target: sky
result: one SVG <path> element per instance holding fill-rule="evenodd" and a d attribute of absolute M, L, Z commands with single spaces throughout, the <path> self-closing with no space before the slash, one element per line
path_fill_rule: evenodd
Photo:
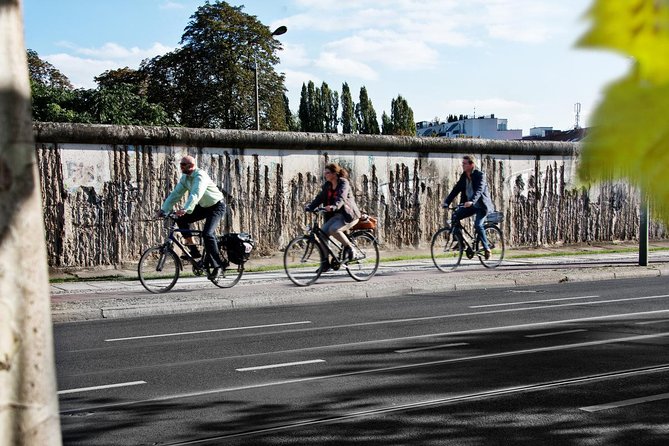
<path fill-rule="evenodd" d="M 559 130 L 573 129 L 576 123 L 575 104 L 580 103 L 579 125 L 586 127 L 606 85 L 623 76 L 631 64 L 623 55 L 605 51 L 576 48 L 575 43 L 590 26 L 585 13 L 594 0 L 345 0 L 250 0 L 243 2 L 230 0 L 229 4 L 243 7 L 243 12 L 255 16 L 272 30 L 283 24 L 289 30 L 276 38 L 283 44 L 277 71 L 285 74 L 291 110 L 297 112 L 302 84 L 312 80 L 318 87 L 324 82 L 341 93 L 342 84 L 347 81 L 356 103 L 362 86 L 366 87 L 380 122 L 382 112 L 390 113 L 391 100 L 401 94 L 413 110 L 415 121 L 447 120 L 448 114 L 507 118 L 509 129 L 522 129 L 525 136 L 532 127 L 552 127 Z M 25 43 L 69 78 L 75 87 L 96 88 L 94 77 L 110 69 L 126 67 L 138 68 L 141 61 L 176 49 L 190 17 L 206 0 L 23 0 Z"/>

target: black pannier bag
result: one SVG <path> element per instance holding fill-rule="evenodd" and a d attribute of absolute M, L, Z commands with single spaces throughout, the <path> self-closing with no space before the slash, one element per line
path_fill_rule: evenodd
<path fill-rule="evenodd" d="M 486 220 L 488 222 L 496 224 L 501 223 L 503 222 L 504 218 L 504 214 L 501 212 L 492 212 L 487 215 Z"/>
<path fill-rule="evenodd" d="M 252 251 L 255 247 L 255 242 L 248 233 L 229 233 L 219 237 L 219 249 L 225 249 L 229 261 L 235 264 L 243 264 L 248 260 Z"/>

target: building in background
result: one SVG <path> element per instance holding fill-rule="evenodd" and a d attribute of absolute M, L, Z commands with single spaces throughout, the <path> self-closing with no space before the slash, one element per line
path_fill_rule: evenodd
<path fill-rule="evenodd" d="M 417 136 L 422 137 L 466 138 L 474 138 L 500 140 L 518 140 L 522 139 L 522 129 L 507 129 L 508 123 L 507 119 L 500 119 L 491 115 L 472 118 L 467 117 L 454 121 L 437 123 L 424 121 L 416 123 L 417 131 Z"/>
<path fill-rule="evenodd" d="M 551 127 L 535 127 L 530 129 L 530 135 L 523 138 L 523 140 L 548 141 L 578 142 L 585 138 L 589 129 L 580 127 L 565 131 L 559 130 L 555 130 Z"/>

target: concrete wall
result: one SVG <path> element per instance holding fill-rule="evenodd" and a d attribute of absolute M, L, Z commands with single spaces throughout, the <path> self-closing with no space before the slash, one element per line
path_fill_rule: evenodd
<path fill-rule="evenodd" d="M 445 219 L 439 204 L 459 177 L 462 154 L 475 153 L 488 177 L 495 204 L 505 215 L 504 231 L 510 245 L 537 246 L 551 244 L 634 239 L 638 232 L 639 193 L 622 182 L 587 188 L 577 186 L 574 176 L 579 146 L 571 143 L 487 141 L 472 139 L 423 138 L 124 126 L 36 123 L 35 136 L 41 180 L 50 265 L 54 267 L 82 267 L 118 264 L 137 260 L 142 251 L 165 236 L 161 224 L 150 219 L 179 178 L 178 161 L 184 153 L 192 154 L 223 190 L 230 210 L 220 230 L 249 232 L 259 241 L 257 253 L 263 256 L 277 251 L 302 229 L 307 220 L 302 208 L 320 189 L 323 165 L 335 161 L 349 168 L 359 207 L 379 217 L 378 236 L 384 249 L 408 249 L 428 247 L 431 236 Z M 668 234 L 662 225 L 652 224 L 650 237 L 663 238 Z"/>

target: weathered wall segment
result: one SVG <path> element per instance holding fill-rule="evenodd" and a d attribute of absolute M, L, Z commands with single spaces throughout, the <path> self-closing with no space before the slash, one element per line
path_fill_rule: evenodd
<path fill-rule="evenodd" d="M 477 155 L 488 179 L 496 207 L 505 214 L 504 232 L 510 245 L 538 246 L 551 244 L 634 239 L 638 233 L 639 193 L 625 183 L 613 183 L 586 188 L 578 185 L 574 177 L 579 145 L 571 143 L 519 142 L 299 133 L 124 126 L 36 123 L 35 129 L 50 265 L 54 267 L 90 267 L 136 261 L 143 250 L 165 236 L 162 225 L 151 217 L 179 178 L 178 160 L 186 153 L 196 156 L 199 167 L 204 168 L 223 190 L 229 210 L 220 230 L 250 232 L 259 243 L 257 253 L 263 256 L 278 251 L 309 221 L 302 208 L 321 189 L 323 165 L 334 160 L 349 169 L 359 206 L 379 218 L 378 235 L 384 249 L 403 249 L 428 246 L 432 234 L 445 222 L 441 202 L 459 176 L 461 156 L 469 152 Z M 653 238 L 666 238 L 668 233 L 663 226 L 653 222 L 650 233 Z"/>

